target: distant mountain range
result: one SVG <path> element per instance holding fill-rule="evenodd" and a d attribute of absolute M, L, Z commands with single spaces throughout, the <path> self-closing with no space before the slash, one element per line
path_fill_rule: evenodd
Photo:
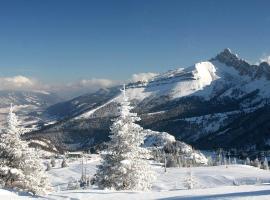
<path fill-rule="evenodd" d="M 225 148 L 258 149 L 270 149 L 270 107 L 269 103 L 270 95 L 270 65 L 265 62 L 253 66 L 233 53 L 228 49 L 226 49 L 208 61 L 201 62 L 189 67 L 172 70 L 156 76 L 150 80 L 127 84 L 127 94 L 135 110 L 142 118 L 141 125 L 148 129 L 168 132 L 176 138 L 202 149 Z M 45 122 L 49 119 L 54 122 L 26 135 L 27 139 L 50 139 L 57 147 L 72 150 L 92 147 L 108 140 L 110 120 L 117 115 L 117 106 L 122 97 L 119 90 L 121 86 L 106 89 L 102 89 L 94 93 L 83 95 L 68 101 L 58 103 L 50 106 L 41 112 L 40 116 Z"/>
<path fill-rule="evenodd" d="M 18 115 L 22 125 L 25 129 L 23 130 L 28 132 L 35 130 L 39 128 L 39 124 L 43 126 L 46 122 L 45 118 L 42 113 L 50 106 L 55 104 L 63 100 L 55 94 L 43 91 L 16 91 L 6 90 L 4 91 L 0 91 L 0 126 L 3 126 L 6 122 L 6 117 L 9 110 L 11 104 L 13 104 L 16 114 Z M 51 122 L 51 118 L 49 118 L 47 122 Z"/>

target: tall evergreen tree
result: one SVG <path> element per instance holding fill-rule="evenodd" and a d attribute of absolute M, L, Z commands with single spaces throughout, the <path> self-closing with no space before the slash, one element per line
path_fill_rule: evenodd
<path fill-rule="evenodd" d="M 129 190 L 147 190 L 151 188 L 151 182 L 153 181 L 154 175 L 149 164 L 146 159 L 150 157 L 150 152 L 146 149 L 142 147 L 146 133 L 144 132 L 142 127 L 135 123 L 140 120 L 136 113 L 130 112 L 132 108 L 125 93 L 125 85 L 122 91 L 123 97 L 119 110 L 119 116 L 115 119 L 113 124 L 110 129 L 111 133 L 110 137 L 111 139 L 108 143 L 108 148 L 102 155 L 103 160 L 97 171 L 96 177 L 97 185 L 102 189 Z"/>
<path fill-rule="evenodd" d="M 263 167 L 265 170 L 269 170 L 268 160 L 266 156 L 263 163 Z"/>
<path fill-rule="evenodd" d="M 27 142 L 21 140 L 20 136 L 21 134 L 17 117 L 13 111 L 13 107 L 11 106 L 7 120 L 7 127 L 1 132 L 0 139 L 0 182 L 2 187 L 7 188 L 18 188 L 37 194 L 44 193 L 48 187 L 47 177 L 45 176 L 43 167 L 42 162 L 39 158 L 34 149 L 28 147 Z"/>
<path fill-rule="evenodd" d="M 254 161 L 254 166 L 260 168 L 261 168 L 261 163 L 257 157 Z"/>
<path fill-rule="evenodd" d="M 246 160 L 246 165 L 251 165 L 251 162 L 249 157 L 247 157 Z"/>

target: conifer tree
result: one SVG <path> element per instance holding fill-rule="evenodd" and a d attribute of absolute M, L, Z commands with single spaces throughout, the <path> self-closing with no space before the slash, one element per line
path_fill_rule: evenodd
<path fill-rule="evenodd" d="M 187 173 L 189 174 L 185 177 L 184 184 L 187 189 L 193 189 L 196 183 L 196 182 L 193 175 L 191 171 Z"/>
<path fill-rule="evenodd" d="M 128 190 L 146 190 L 150 189 L 154 176 L 150 166 L 146 159 L 150 157 L 150 152 L 146 149 L 142 147 L 146 133 L 144 132 L 142 127 L 135 123 L 140 120 L 136 113 L 130 112 L 132 108 L 125 93 L 125 85 L 122 91 L 123 99 L 120 104 L 119 112 L 119 116 L 115 119 L 113 124 L 110 129 L 111 131 L 110 140 L 107 145 L 108 147 L 102 154 L 103 161 L 98 167 L 96 178 L 96 182 L 100 189 Z"/>
<path fill-rule="evenodd" d="M 7 118 L 7 127 L 1 131 L 0 140 L 0 180 L 2 188 L 19 188 L 34 194 L 40 194 L 44 193 L 49 188 L 46 175 L 45 175 L 43 167 L 42 162 L 39 158 L 34 149 L 28 147 L 27 141 L 22 141 L 20 137 L 21 133 L 17 117 L 13 111 L 12 104 Z"/>
<path fill-rule="evenodd" d="M 246 165 L 251 165 L 251 162 L 249 157 L 247 157 L 246 160 Z"/>
<path fill-rule="evenodd" d="M 54 167 L 56 166 L 56 161 L 54 157 L 51 159 L 51 166 Z"/>
<path fill-rule="evenodd" d="M 261 167 L 261 163 L 257 157 L 254 161 L 254 166 L 260 168 Z"/>
<path fill-rule="evenodd" d="M 50 171 L 51 169 L 51 165 L 48 161 L 46 164 L 46 171 Z"/>
<path fill-rule="evenodd" d="M 265 157 L 263 165 L 263 167 L 265 170 L 269 170 L 268 160 L 267 157 Z"/>
<path fill-rule="evenodd" d="M 208 162 L 208 166 L 213 166 L 213 161 L 211 156 L 208 156 L 207 158 Z"/>
<path fill-rule="evenodd" d="M 233 159 L 233 164 L 236 165 L 237 164 L 237 160 L 235 156 Z"/>
<path fill-rule="evenodd" d="M 64 168 L 68 167 L 68 165 L 66 159 L 67 158 L 64 158 L 61 164 L 61 167 Z"/>

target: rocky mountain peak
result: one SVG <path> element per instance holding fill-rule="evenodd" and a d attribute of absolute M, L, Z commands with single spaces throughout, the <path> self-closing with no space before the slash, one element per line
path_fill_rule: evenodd
<path fill-rule="evenodd" d="M 211 60 L 216 60 L 226 65 L 234 68 L 238 71 L 240 75 L 246 75 L 251 77 L 252 79 L 254 75 L 254 74 L 257 69 L 244 60 L 238 57 L 237 54 L 232 53 L 232 52 L 230 49 L 226 48 L 213 59 Z"/>
<path fill-rule="evenodd" d="M 237 62 L 241 60 L 237 55 L 232 53 L 232 51 L 228 48 L 225 49 L 216 56 L 215 59 L 219 60 L 221 62 L 226 64 L 227 63 L 233 63 Z"/>
<path fill-rule="evenodd" d="M 246 75 L 252 78 L 253 79 L 258 79 L 264 77 L 270 80 L 270 67 L 269 63 L 265 62 L 263 62 L 258 65 L 252 65 L 250 64 L 246 61 L 240 58 L 235 54 L 228 48 L 226 48 L 213 59 L 211 60 L 216 60 L 227 65 L 228 66 L 235 68 L 239 73 L 241 75 Z"/>
<path fill-rule="evenodd" d="M 268 62 L 263 62 L 259 64 L 257 72 L 257 76 L 263 76 L 267 78 L 269 81 L 270 79 L 270 66 Z"/>
<path fill-rule="evenodd" d="M 270 66 L 268 62 L 263 62 L 259 64 L 259 67 L 261 67 L 267 71 L 269 71 L 270 73 Z"/>

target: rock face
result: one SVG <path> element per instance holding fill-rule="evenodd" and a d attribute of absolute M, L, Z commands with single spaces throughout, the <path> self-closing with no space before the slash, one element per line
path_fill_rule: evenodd
<path fill-rule="evenodd" d="M 269 64 L 252 65 L 232 53 L 229 49 L 226 49 L 208 61 L 201 62 L 189 67 L 172 70 L 154 77 L 150 80 L 127 84 L 127 95 L 130 99 L 136 111 L 142 119 L 141 124 L 144 128 L 151 129 L 155 131 L 166 132 L 178 139 L 200 148 L 208 149 L 220 147 L 227 148 L 235 147 L 242 148 L 269 149 L 269 129 L 270 119 L 267 113 L 270 95 Z M 121 98 L 119 91 L 120 86 L 77 97 L 70 101 L 60 103 L 48 108 L 45 113 L 58 119 L 57 123 L 45 127 L 26 136 L 30 138 L 43 138 L 51 140 L 58 147 L 69 149 L 81 149 L 93 146 L 108 140 L 109 128 L 112 118 L 117 115 L 117 105 Z"/>
<path fill-rule="evenodd" d="M 225 49 L 225 50 L 216 56 L 214 60 L 218 60 L 223 63 L 227 65 L 227 66 L 231 66 L 235 68 L 241 75 L 246 75 L 252 78 L 252 79 L 265 78 L 270 79 L 270 66 L 267 62 L 263 62 L 258 65 L 251 65 L 247 62 L 245 60 L 241 59 L 236 55 L 231 53 L 230 49 Z"/>

